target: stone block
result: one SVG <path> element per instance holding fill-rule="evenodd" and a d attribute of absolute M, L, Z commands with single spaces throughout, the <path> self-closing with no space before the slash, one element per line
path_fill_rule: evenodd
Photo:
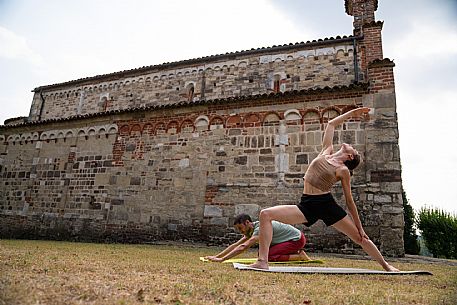
<path fill-rule="evenodd" d="M 375 108 L 396 108 L 395 93 L 380 93 L 378 94 L 374 94 L 374 99 L 373 104 Z"/>
<path fill-rule="evenodd" d="M 205 205 L 204 210 L 204 217 L 222 217 L 223 215 L 223 211 L 221 207 L 212 205 Z"/>
<path fill-rule="evenodd" d="M 184 168 L 189 167 L 190 163 L 189 159 L 188 158 L 184 158 L 184 159 L 179 160 L 179 165 L 177 165 L 181 168 Z"/>
<path fill-rule="evenodd" d="M 250 215 L 253 220 L 258 218 L 259 213 L 261 208 L 259 205 L 255 204 L 238 204 L 236 205 L 235 206 L 235 212 L 233 216 L 235 217 L 238 215 L 243 213 L 246 214 Z"/>
<path fill-rule="evenodd" d="M 222 226 L 229 226 L 228 219 L 227 217 L 214 217 L 210 219 L 210 223 L 211 225 Z"/>
<path fill-rule="evenodd" d="M 374 197 L 374 202 L 377 203 L 392 203 L 392 199 L 391 195 L 383 195 L 375 194 Z"/>

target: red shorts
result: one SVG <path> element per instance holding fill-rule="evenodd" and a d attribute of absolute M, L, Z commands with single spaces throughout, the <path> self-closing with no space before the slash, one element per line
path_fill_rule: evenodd
<path fill-rule="evenodd" d="M 289 259 L 290 254 L 297 254 L 299 250 L 301 250 L 304 246 L 306 242 L 306 239 L 303 233 L 304 232 L 301 232 L 301 236 L 299 240 L 293 241 L 289 241 L 277 244 L 274 245 L 270 247 L 268 260 L 271 261 L 288 261 Z"/>

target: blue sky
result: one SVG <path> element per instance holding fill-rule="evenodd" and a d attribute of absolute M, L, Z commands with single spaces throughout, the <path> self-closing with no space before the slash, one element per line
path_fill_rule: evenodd
<path fill-rule="evenodd" d="M 210 1 L 206 0 L 186 1 L 171 0 L 163 1 L 133 0 L 129 1 L 111 0 L 13 0 L 0 0 L 0 123 L 8 118 L 28 115 L 32 99 L 31 91 L 35 87 L 150 65 L 260 47 L 352 34 L 352 17 L 345 14 L 344 0 L 323 0 L 319 1 L 291 0 Z M 394 59 L 397 105 L 399 124 L 403 184 L 409 201 L 416 210 L 425 205 L 440 208 L 457 214 L 457 200 L 453 188 L 457 186 L 457 144 L 454 120 L 457 109 L 457 0 L 380 0 L 375 19 L 384 21 L 383 36 L 384 57 Z"/>

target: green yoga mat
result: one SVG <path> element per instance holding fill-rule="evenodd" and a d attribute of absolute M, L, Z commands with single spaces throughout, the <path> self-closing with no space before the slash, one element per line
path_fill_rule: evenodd
<path fill-rule="evenodd" d="M 233 263 L 233 268 L 241 270 L 249 270 L 263 272 L 269 272 L 292 273 L 309 273 L 314 274 L 318 273 L 323 274 L 350 274 L 391 275 L 432 275 L 431 272 L 421 270 L 411 271 L 390 272 L 378 270 L 363 269 L 355 268 L 343 268 L 321 267 L 311 267 L 289 266 L 270 266 L 269 269 L 258 269 L 250 267 L 244 264 Z"/>
<path fill-rule="evenodd" d="M 285 261 L 273 262 L 269 262 L 269 264 L 308 264 L 313 263 L 318 264 L 322 264 L 325 262 L 321 260 L 306 260 L 308 261 L 303 260 L 299 260 L 297 261 Z M 229 259 L 221 263 L 230 263 L 251 264 L 255 262 L 256 262 L 257 258 L 232 258 L 234 259 Z M 204 262 L 208 262 L 210 261 L 203 257 L 200 257 L 200 260 Z"/>

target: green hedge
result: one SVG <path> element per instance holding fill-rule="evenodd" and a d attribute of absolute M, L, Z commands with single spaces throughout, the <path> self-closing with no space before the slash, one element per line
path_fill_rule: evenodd
<path fill-rule="evenodd" d="M 422 232 L 422 235 L 425 241 L 425 245 L 434 257 L 457 259 L 457 220 L 456 216 L 441 210 L 428 208 L 422 208 L 419 213 L 417 221 L 418 227 Z"/>

